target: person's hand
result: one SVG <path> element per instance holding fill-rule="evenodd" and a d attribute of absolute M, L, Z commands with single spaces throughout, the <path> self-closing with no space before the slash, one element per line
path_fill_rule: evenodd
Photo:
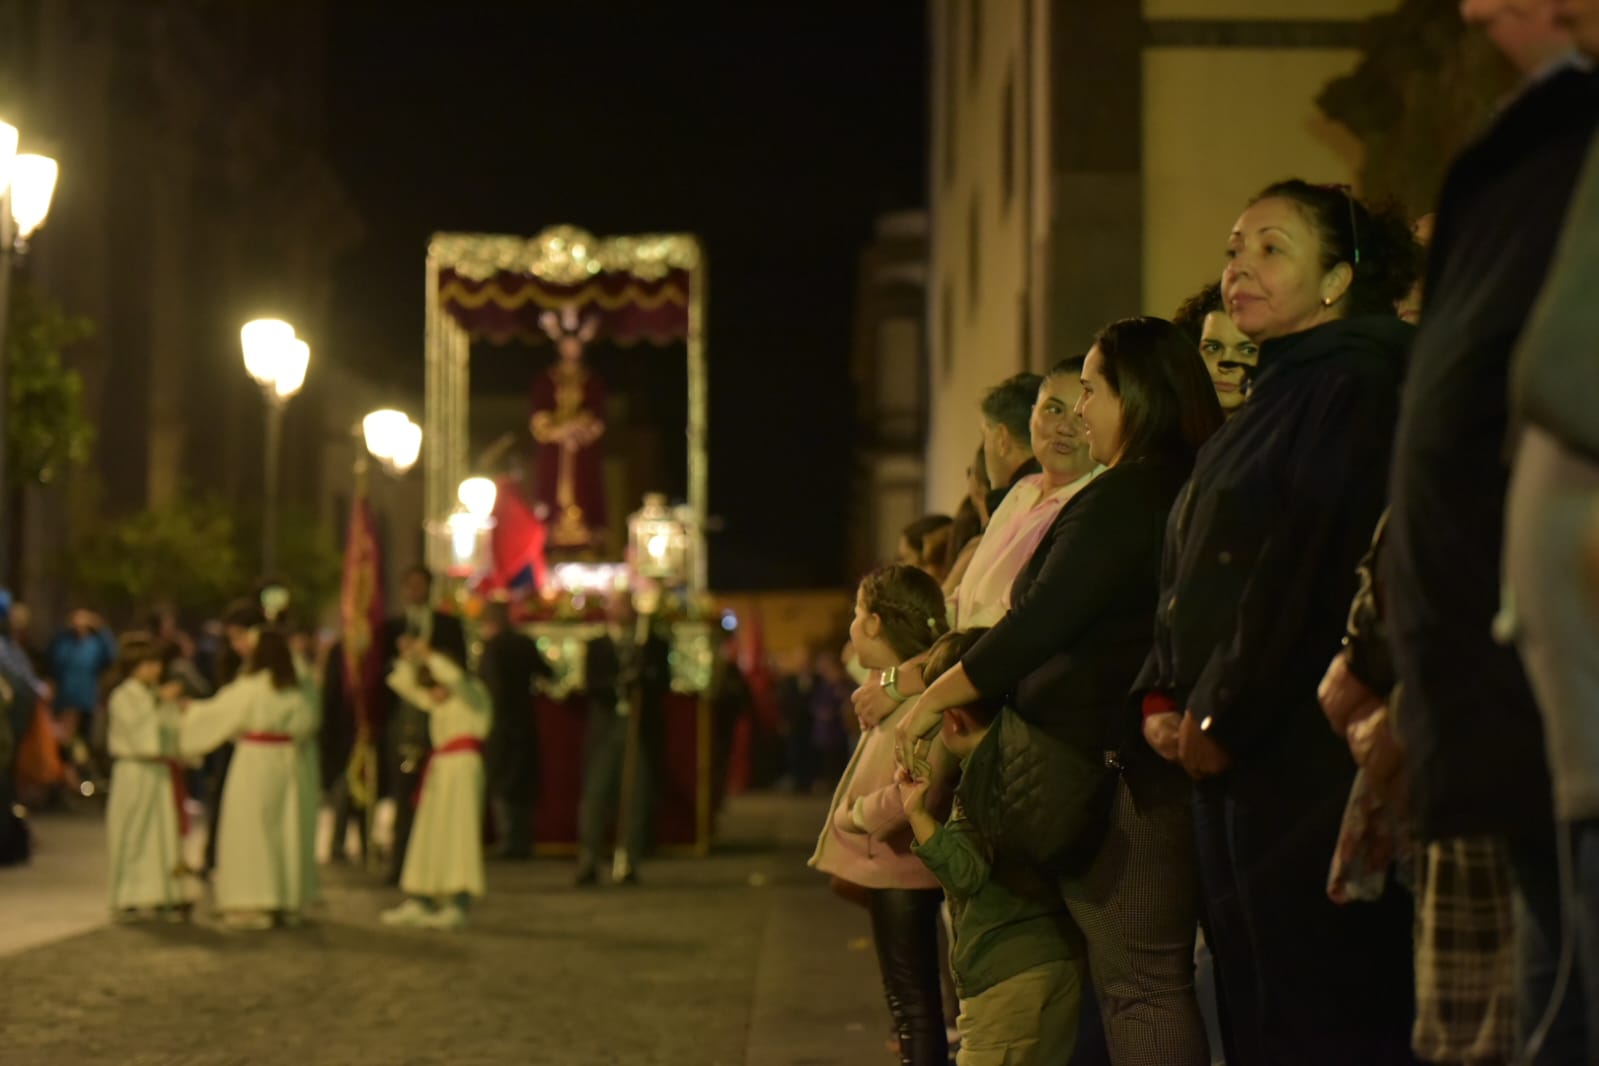
<path fill-rule="evenodd" d="M 1171 762 L 1177 762 L 1179 758 L 1179 739 L 1182 717 L 1179 713 L 1173 711 L 1149 715 L 1143 719 L 1143 736 L 1151 748 L 1162 758 Z"/>
<path fill-rule="evenodd" d="M 874 727 L 894 713 L 900 705 L 884 689 L 881 683 L 880 676 L 874 675 L 871 679 L 857 688 L 851 697 L 854 710 L 863 732 Z"/>
<path fill-rule="evenodd" d="M 1230 755 L 1224 748 L 1200 728 L 1199 719 L 1189 710 L 1184 712 L 1179 731 L 1179 758 L 1183 767 L 1193 779 L 1198 780 L 1216 776 L 1226 771 L 1230 765 Z"/>
<path fill-rule="evenodd" d="M 898 770 L 895 781 L 903 808 L 908 815 L 924 811 L 926 797 L 932 782 L 929 778 L 916 779 L 903 770 Z"/>
<path fill-rule="evenodd" d="M 1381 705 L 1382 697 L 1371 689 L 1350 670 L 1348 664 L 1349 652 L 1345 650 L 1340 652 L 1331 662 L 1318 688 L 1318 697 L 1325 715 L 1335 734 L 1346 738 L 1351 724 L 1370 715 Z"/>
<path fill-rule="evenodd" d="M 420 639 L 416 639 L 411 642 L 408 654 L 413 661 L 420 663 L 426 662 L 430 656 L 432 650 L 426 642 Z"/>
<path fill-rule="evenodd" d="M 1393 730 L 1387 705 L 1382 705 L 1373 713 L 1351 727 L 1348 738 L 1352 758 L 1376 781 L 1385 781 L 1393 778 L 1404 768 L 1405 752 Z"/>
<path fill-rule="evenodd" d="M 1402 820 L 1407 814 L 1409 797 L 1405 750 L 1392 729 L 1388 706 L 1384 705 L 1351 728 L 1349 735 L 1351 754 L 1362 768 L 1375 792 Z"/>
<path fill-rule="evenodd" d="M 409 657 L 411 649 L 417 639 L 407 634 L 402 634 L 398 636 L 396 643 L 396 650 L 399 656 L 403 658 Z"/>
<path fill-rule="evenodd" d="M 901 720 L 896 727 L 896 762 L 912 776 L 919 779 L 929 779 L 932 771 L 929 758 L 932 743 L 942 723 L 942 712 L 923 701 L 919 701 L 912 712 Z"/>

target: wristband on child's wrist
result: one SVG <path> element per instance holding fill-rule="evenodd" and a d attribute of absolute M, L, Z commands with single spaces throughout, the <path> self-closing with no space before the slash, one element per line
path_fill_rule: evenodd
<path fill-rule="evenodd" d="M 881 681 L 881 686 L 884 692 L 896 703 L 903 703 L 908 697 L 897 688 L 898 666 L 890 668 L 883 673 Z"/>

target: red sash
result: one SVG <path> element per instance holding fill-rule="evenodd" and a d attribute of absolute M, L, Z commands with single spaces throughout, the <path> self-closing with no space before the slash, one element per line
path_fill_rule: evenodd
<path fill-rule="evenodd" d="M 470 736 L 459 736 L 432 750 L 424 761 L 418 785 L 412 797 L 413 808 L 419 804 L 422 793 L 432 761 L 435 757 L 466 752 L 481 753 L 483 749 L 483 742 L 481 738 Z"/>
<path fill-rule="evenodd" d="M 292 743 L 294 738 L 290 735 L 285 733 L 253 732 L 241 735 L 240 740 L 249 743 L 276 745 L 288 744 Z"/>

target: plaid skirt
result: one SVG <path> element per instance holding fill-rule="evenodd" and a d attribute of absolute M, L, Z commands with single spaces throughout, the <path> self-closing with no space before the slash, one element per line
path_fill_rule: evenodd
<path fill-rule="evenodd" d="M 1511 1062 L 1515 1044 L 1514 928 L 1511 877 L 1503 844 L 1493 837 L 1449 838 L 1417 846 L 1414 851 L 1416 1016 L 1412 1036 L 1413 1051 L 1426 1062 Z"/>

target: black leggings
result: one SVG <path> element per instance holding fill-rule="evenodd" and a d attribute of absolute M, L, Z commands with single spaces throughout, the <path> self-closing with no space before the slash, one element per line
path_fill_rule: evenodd
<path fill-rule="evenodd" d="M 939 912 L 943 897 L 939 890 L 871 889 L 868 894 L 874 939 L 887 999 L 899 1040 L 901 1066 L 948 1066 L 948 1048 L 942 1006 L 938 940 Z"/>

